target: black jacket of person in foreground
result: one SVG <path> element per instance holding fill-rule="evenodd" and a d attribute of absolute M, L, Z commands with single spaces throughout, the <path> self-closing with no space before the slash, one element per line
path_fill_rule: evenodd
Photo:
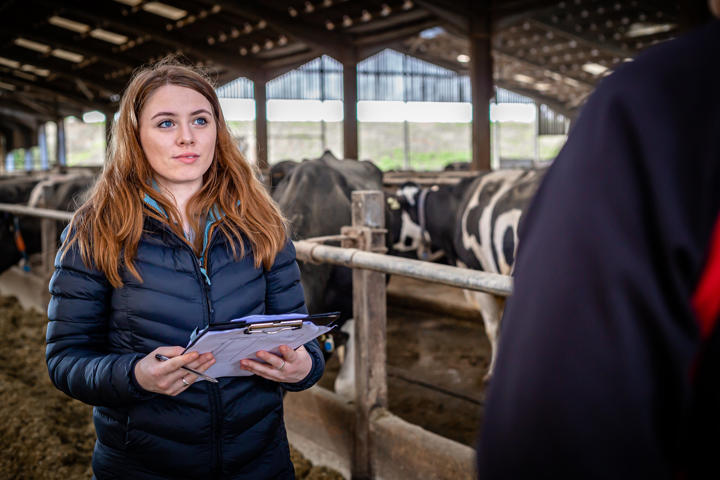
<path fill-rule="evenodd" d="M 720 20 L 672 41 L 653 47 L 603 80 L 580 114 L 566 144 L 540 188 L 521 232 L 514 293 L 509 300 L 502 328 L 498 362 L 490 387 L 478 453 L 479 479 L 563 478 L 610 479 L 720 478 L 720 330 L 717 326 L 720 298 Z"/>

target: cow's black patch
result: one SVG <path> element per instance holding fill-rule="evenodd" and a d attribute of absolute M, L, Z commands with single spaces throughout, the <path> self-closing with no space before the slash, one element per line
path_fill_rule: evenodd
<path fill-rule="evenodd" d="M 515 237 L 513 229 L 514 228 L 508 227 L 504 230 L 502 245 L 503 255 L 508 265 L 513 265 L 514 263 Z"/>

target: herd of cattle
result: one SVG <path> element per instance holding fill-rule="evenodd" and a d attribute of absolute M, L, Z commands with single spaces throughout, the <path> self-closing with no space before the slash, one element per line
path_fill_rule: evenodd
<path fill-rule="evenodd" d="M 386 218 L 388 252 L 395 255 L 440 259 L 449 264 L 501 274 L 511 274 L 517 248 L 518 230 L 522 216 L 544 175 L 544 170 L 513 170 L 481 172 L 454 185 L 423 187 L 409 181 L 393 192 L 386 191 Z M 284 161 L 274 165 L 270 171 L 271 194 L 290 223 L 293 240 L 338 234 L 341 227 L 351 222 L 351 191 L 356 190 L 383 190 L 383 174 L 372 162 L 337 159 L 327 151 L 319 158 L 300 162 Z M 20 204 L 72 211 L 95 178 L 89 171 L 33 177 L 0 178 L 0 203 Z M 343 320 L 352 316 L 352 274 L 348 268 L 319 264 L 301 263 L 302 280 L 309 311 L 341 311 Z M 40 250 L 40 220 L 32 217 L 17 217 L 0 211 L 0 273 Z M 465 292 L 481 313 L 493 352 L 488 377 L 493 368 L 503 302 L 496 297 L 478 292 Z M 24 248 L 16 241 L 18 228 L 24 239 Z"/>

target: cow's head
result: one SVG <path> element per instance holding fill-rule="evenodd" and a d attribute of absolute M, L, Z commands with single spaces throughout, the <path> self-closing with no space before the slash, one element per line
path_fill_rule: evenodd
<path fill-rule="evenodd" d="M 417 226 L 419 224 L 418 207 L 419 198 L 421 191 L 420 185 L 414 182 L 405 182 L 397 189 L 396 196 L 400 204 L 401 210 L 409 215 L 410 220 L 414 222 Z"/>
<path fill-rule="evenodd" d="M 410 219 L 409 215 L 402 204 L 403 201 L 398 195 L 386 194 L 387 218 L 386 225 L 387 225 L 392 254 L 401 255 L 408 252 L 413 252 L 417 249 L 420 235 L 420 227 Z"/>
<path fill-rule="evenodd" d="M 422 191 L 422 187 L 418 184 L 414 182 L 405 182 L 398 189 L 394 198 L 399 205 L 399 224 L 400 226 L 396 241 L 392 248 L 398 252 L 415 252 L 416 254 L 422 249 L 423 245 L 431 242 L 427 231 L 423 232 L 420 225 L 419 204 Z"/>

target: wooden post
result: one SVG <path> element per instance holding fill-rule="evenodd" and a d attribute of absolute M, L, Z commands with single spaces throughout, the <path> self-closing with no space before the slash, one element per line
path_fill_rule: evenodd
<path fill-rule="evenodd" d="M 269 167 L 268 156 L 267 113 L 267 106 L 266 83 L 265 79 L 257 76 L 254 80 L 254 93 L 256 109 L 256 164 L 259 169 L 264 172 L 268 171 Z"/>
<path fill-rule="evenodd" d="M 41 221 L 41 234 L 42 256 L 42 267 L 44 273 L 49 273 L 53 271 L 54 267 L 54 261 L 58 247 L 57 242 L 58 234 L 57 221 L 51 219 L 43 218 Z M 51 208 L 50 203 L 53 187 L 48 185 L 43 188 L 43 200 L 42 204 L 44 208 Z"/>
<path fill-rule="evenodd" d="M 491 18 L 489 5 L 490 0 L 483 1 L 473 1 L 469 3 L 471 16 L 469 37 L 470 45 L 470 72 L 472 95 L 472 155 L 471 170 L 490 170 L 490 137 L 489 104 L 490 99 L 493 95 L 493 64 L 491 52 Z"/>
<path fill-rule="evenodd" d="M 343 129 L 344 159 L 359 159 L 358 142 L 357 103 L 357 66 L 355 62 L 343 63 L 343 106 L 344 112 Z"/>
<path fill-rule="evenodd" d="M 371 438 L 371 418 L 374 411 L 387 408 L 386 351 L 386 274 L 360 269 L 353 269 L 353 314 L 355 323 L 356 424 L 352 466 L 352 479 L 357 480 L 374 478 Z M 385 245 L 384 218 L 384 195 L 378 191 L 354 191 L 352 195 L 352 226 L 360 236 L 358 248 L 369 251 L 383 251 Z"/>

